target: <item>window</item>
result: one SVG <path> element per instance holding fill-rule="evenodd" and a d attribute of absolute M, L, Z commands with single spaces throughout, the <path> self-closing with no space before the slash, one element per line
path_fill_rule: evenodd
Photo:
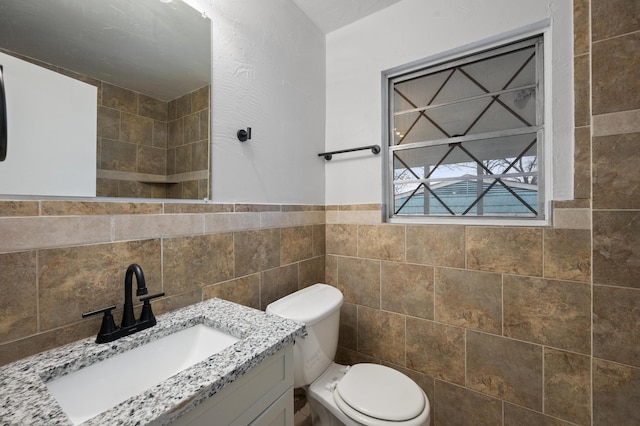
<path fill-rule="evenodd" d="M 388 183 L 388 209 L 390 218 L 478 218 L 544 220 L 545 209 L 543 148 L 544 140 L 543 36 L 532 38 L 442 63 L 428 65 L 416 71 L 390 76 L 387 81 L 389 90 Z"/>

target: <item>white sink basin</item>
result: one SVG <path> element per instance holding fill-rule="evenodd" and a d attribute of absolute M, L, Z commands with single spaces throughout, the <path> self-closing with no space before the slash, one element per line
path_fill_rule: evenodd
<path fill-rule="evenodd" d="M 168 378 L 229 347 L 240 339 L 206 325 L 199 324 L 172 334 L 48 382 L 46 386 L 68 416 L 73 424 L 79 424 L 162 382 Z"/>

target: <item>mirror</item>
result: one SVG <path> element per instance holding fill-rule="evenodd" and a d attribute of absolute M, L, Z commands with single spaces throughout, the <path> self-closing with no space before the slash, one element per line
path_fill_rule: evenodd
<path fill-rule="evenodd" d="M 85 142 L 96 145 L 96 196 L 103 197 L 199 199 L 210 198 L 210 117 L 211 51 L 211 21 L 203 14 L 181 0 L 7 0 L 0 2 L 0 52 L 7 54 L 97 87 L 97 138 Z M 64 134 L 49 141 L 64 147 Z M 12 153 L 9 141 L 8 159 Z"/>

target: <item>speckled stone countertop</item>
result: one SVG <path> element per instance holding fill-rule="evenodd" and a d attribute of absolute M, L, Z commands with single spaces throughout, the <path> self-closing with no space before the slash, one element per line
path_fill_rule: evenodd
<path fill-rule="evenodd" d="M 276 352 L 306 333 L 304 325 L 253 309 L 219 299 L 211 299 L 158 317 L 156 326 L 107 344 L 95 344 L 95 336 L 20 360 L 0 368 L 0 425 L 71 425 L 70 421 L 45 385 L 48 381 L 141 345 L 197 324 L 209 325 L 242 339 L 231 346 L 201 362 L 171 377 L 145 392 L 130 398 L 121 404 L 83 423 L 89 425 L 121 425 L 168 424 L 226 386 Z"/>

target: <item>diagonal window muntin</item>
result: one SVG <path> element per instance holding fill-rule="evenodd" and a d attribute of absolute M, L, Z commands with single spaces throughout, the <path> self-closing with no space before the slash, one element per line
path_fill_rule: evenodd
<path fill-rule="evenodd" d="M 444 64 L 390 79 L 390 119 L 393 124 L 390 137 L 389 173 L 391 177 L 390 202 L 392 215 L 461 216 L 544 218 L 544 196 L 541 182 L 544 133 L 542 99 L 542 36 L 533 38 Z M 473 149 L 492 140 L 508 141 L 515 138 L 528 140 L 523 148 L 522 143 L 495 145 L 486 152 L 472 153 Z M 484 72 L 481 67 L 493 61 L 502 63 L 499 69 L 503 77 L 487 79 L 495 70 L 489 66 Z M 421 79 L 432 76 L 437 83 L 427 88 L 416 89 Z M 452 190 L 475 185 L 475 194 L 468 193 L 465 199 Z M 451 154 L 454 149 L 467 157 L 463 160 L 455 160 Z M 449 90 L 447 86 L 464 80 L 464 87 L 456 86 L 455 90 Z M 489 164 L 501 165 L 502 172 L 493 171 Z M 449 168 L 449 175 L 441 173 L 436 173 Z M 406 155 L 417 150 L 420 155 Z M 459 173 L 450 172 L 458 166 Z M 430 208 L 436 202 L 438 209 Z M 405 174 L 396 173 L 404 168 Z M 422 211 L 415 210 L 422 205 Z M 413 85 L 413 90 L 405 90 Z"/>

